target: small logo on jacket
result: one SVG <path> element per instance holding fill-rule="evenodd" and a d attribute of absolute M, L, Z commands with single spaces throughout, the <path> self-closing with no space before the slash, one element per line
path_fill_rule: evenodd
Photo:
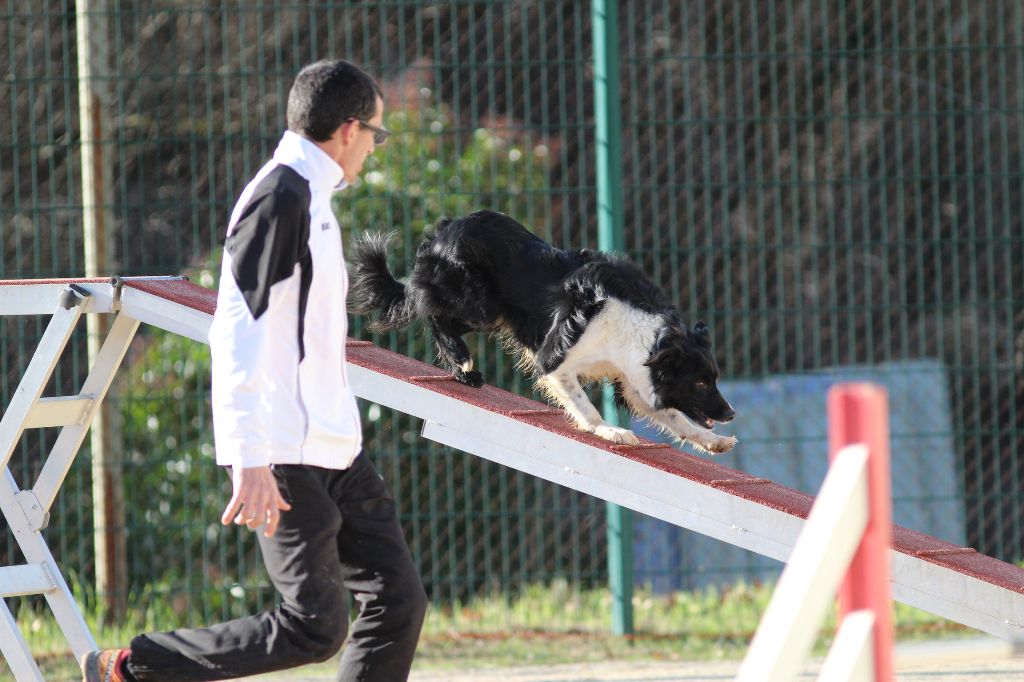
<path fill-rule="evenodd" d="M 322 231 L 326 231 L 330 229 L 331 225 L 330 222 L 322 222 L 321 227 Z"/>

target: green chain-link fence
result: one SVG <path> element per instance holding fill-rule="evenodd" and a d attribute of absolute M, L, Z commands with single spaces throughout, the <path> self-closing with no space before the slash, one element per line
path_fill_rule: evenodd
<path fill-rule="evenodd" d="M 1024 424 L 1024 10 L 1018 1 L 853 1 L 623 0 L 619 2 L 626 250 L 676 299 L 686 320 L 707 319 L 713 330 L 742 444 L 727 462 L 814 491 L 825 448 L 822 388 L 838 376 L 866 376 L 885 383 L 892 397 L 898 521 L 1011 561 L 1023 560 L 1021 447 Z M 366 229 L 399 230 L 400 255 L 407 258 L 423 229 L 441 217 L 485 207 L 508 212 L 557 245 L 596 247 L 591 16 L 587 2 L 546 0 L 206 4 L 168 1 L 117 3 L 104 13 L 107 134 L 101 143 L 111 167 L 116 273 L 126 275 L 187 273 L 210 286 L 229 210 L 243 185 L 268 157 L 282 129 L 287 91 L 299 66 L 327 55 L 351 58 L 379 77 L 386 92 L 386 124 L 397 132 L 372 160 L 361 185 L 338 196 L 337 211 L 348 236 Z M 131 599 L 151 596 L 149 622 L 159 627 L 240 613 L 273 600 L 249 535 L 219 527 L 227 480 L 212 462 L 206 348 L 148 330 L 135 343 L 112 400 L 122 424 Z M 436 605 L 562 578 L 579 587 L 603 584 L 607 576 L 603 502 L 420 440 L 416 420 L 364 404 L 368 450 L 396 493 L 411 546 Z M 1 16 L 0 155 L 0 279 L 83 274 L 75 3 L 53 1 L 10 4 Z M 761 575 L 758 562 L 644 521 L 637 533 L 638 578 L 669 589 Z M 88 454 L 84 450 L 58 500 L 47 535 L 59 561 L 89 604 L 93 572 Z M 6 406 L 46 322 L 39 318 L 0 318 L 0 397 Z M 489 381 L 529 395 L 531 388 L 494 342 L 478 337 L 474 349 Z M 11 464 L 19 480 L 35 475 L 54 433 L 26 435 Z M 85 370 L 85 339 L 77 337 L 51 393 L 74 391 Z M 395 350 L 429 360 L 430 349 L 418 330 L 376 339 Z M 0 546 L 0 565 L 20 558 L 9 536 Z M 568 612 L 552 626 L 572 627 Z"/>

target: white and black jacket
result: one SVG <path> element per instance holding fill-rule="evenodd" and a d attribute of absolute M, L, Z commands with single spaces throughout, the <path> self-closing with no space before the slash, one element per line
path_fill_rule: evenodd
<path fill-rule="evenodd" d="M 331 193 L 344 186 L 342 168 L 317 146 L 296 133 L 285 132 L 272 158 L 243 190 L 230 219 L 221 272 L 217 306 L 210 332 L 212 360 L 212 405 L 217 464 L 250 467 L 272 464 L 303 464 L 335 469 L 347 469 L 361 449 L 361 427 L 356 401 L 350 389 L 345 364 L 347 274 L 345 270 L 340 229 L 331 208 Z"/>

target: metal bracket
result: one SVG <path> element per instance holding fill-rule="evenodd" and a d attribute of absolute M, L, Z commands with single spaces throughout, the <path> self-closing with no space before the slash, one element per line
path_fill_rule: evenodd
<path fill-rule="evenodd" d="M 47 527 L 49 519 L 49 513 L 42 504 L 34 492 L 30 490 L 22 490 L 15 495 L 15 499 L 19 504 L 28 522 L 29 531 L 39 531 Z"/>
<path fill-rule="evenodd" d="M 91 295 L 89 291 L 82 287 L 76 284 L 69 284 L 67 289 L 62 291 L 59 298 L 59 304 L 63 309 L 68 310 L 81 304 L 83 300 Z"/>
<path fill-rule="evenodd" d="M 111 310 L 118 313 L 122 308 L 121 298 L 122 290 L 124 282 L 124 278 L 118 275 L 115 275 L 111 277 L 110 283 L 112 287 L 112 297 Z"/>
<path fill-rule="evenodd" d="M 113 275 L 110 280 L 110 284 L 113 288 L 111 311 L 117 312 L 122 310 L 122 291 L 125 283 L 131 280 L 150 281 L 160 281 L 164 280 L 177 281 L 188 281 L 188 277 L 183 275 L 155 276 L 127 276 Z"/>

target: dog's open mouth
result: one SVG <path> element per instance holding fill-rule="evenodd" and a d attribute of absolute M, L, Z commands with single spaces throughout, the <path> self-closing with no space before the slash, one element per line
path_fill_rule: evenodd
<path fill-rule="evenodd" d="M 705 428 L 711 430 L 714 426 L 716 422 L 712 419 L 701 412 L 695 411 L 692 415 L 688 415 L 692 421 Z"/>

